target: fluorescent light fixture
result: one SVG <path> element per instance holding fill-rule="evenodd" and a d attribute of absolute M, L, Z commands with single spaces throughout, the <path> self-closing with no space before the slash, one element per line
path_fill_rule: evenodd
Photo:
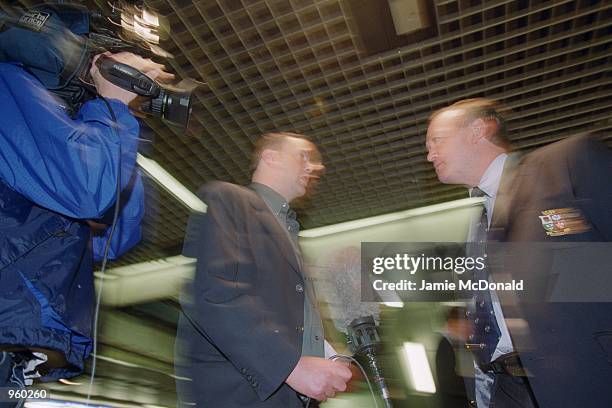
<path fill-rule="evenodd" d="M 74 382 L 67 379 L 62 378 L 57 381 L 66 385 L 78 386 L 84 384 L 80 382 Z"/>
<path fill-rule="evenodd" d="M 398 294 L 394 291 L 385 291 L 378 294 L 381 300 L 382 304 L 388 307 L 397 308 L 403 308 L 404 304 Z"/>
<path fill-rule="evenodd" d="M 169 376 L 170 377 L 181 380 L 192 381 L 192 379 L 187 377 L 176 376 L 176 375 L 160 370 L 146 367 L 125 361 L 116 359 L 109 357 L 101 355 L 97 355 L 92 353 L 92 355 L 97 359 L 109 362 L 115 364 L 127 367 L 134 368 L 138 368 L 157 373 Z"/>
<path fill-rule="evenodd" d="M 197 212 L 206 213 L 207 209 L 206 204 L 177 180 L 168 172 L 155 161 L 145 157 L 138 153 L 137 156 L 137 162 L 144 172 L 173 196 L 193 211 Z"/>
<path fill-rule="evenodd" d="M 404 307 L 404 303 L 400 301 L 398 302 L 393 302 L 389 301 L 387 302 L 383 302 L 384 305 L 393 308 L 402 308 Z"/>
<path fill-rule="evenodd" d="M 125 360 L 120 360 L 105 356 L 92 353 L 92 356 L 97 359 L 109 362 L 115 364 L 127 367 L 136 368 L 140 367 L 139 365 L 124 361 Z"/>
<path fill-rule="evenodd" d="M 398 221 L 404 219 L 465 207 L 475 206 L 482 203 L 486 200 L 481 197 L 475 197 L 473 198 L 467 198 L 413 209 L 356 220 L 322 227 L 305 230 L 300 232 L 299 236 L 305 238 L 314 238 L 344 232 L 386 223 Z"/>
<path fill-rule="evenodd" d="M 434 394 L 436 389 L 430 366 L 427 357 L 424 345 L 422 343 L 404 342 L 403 347 L 405 365 L 413 387 L 417 391 L 425 393 Z"/>
<path fill-rule="evenodd" d="M 143 9 L 142 16 L 142 18 L 147 24 L 152 26 L 156 28 L 159 27 L 159 18 L 157 14 L 146 9 Z"/>
<path fill-rule="evenodd" d="M 142 10 L 132 7 L 130 7 L 122 12 L 121 17 L 121 25 L 124 30 L 135 34 L 150 44 L 159 44 L 159 36 L 157 31 L 159 26 L 159 19 L 156 14 L 147 10 Z"/>
<path fill-rule="evenodd" d="M 103 273 L 102 273 L 98 271 L 94 272 L 95 279 L 114 280 L 119 278 L 116 276 Z"/>
<path fill-rule="evenodd" d="M 134 19 L 133 29 L 136 34 L 146 41 L 150 43 L 159 44 L 159 37 L 152 29 L 148 28 L 145 24 L 141 23 L 142 20 Z"/>
<path fill-rule="evenodd" d="M 195 259 L 183 256 L 182 255 L 175 256 L 137 263 L 107 269 L 105 279 L 110 275 L 117 277 L 125 277 L 149 274 L 153 272 L 156 272 L 164 274 L 179 274 L 180 271 L 194 269 L 195 267 Z M 100 277 L 99 276 L 94 273 L 95 277 Z"/>
<path fill-rule="evenodd" d="M 111 407 L 111 405 L 101 405 L 98 403 L 94 404 L 69 401 L 69 400 L 29 400 L 24 403 L 24 408 L 104 408 Z"/>

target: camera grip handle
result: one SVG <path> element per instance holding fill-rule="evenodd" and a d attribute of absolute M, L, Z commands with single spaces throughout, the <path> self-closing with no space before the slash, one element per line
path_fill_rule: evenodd
<path fill-rule="evenodd" d="M 140 71 L 128 65 L 120 63 L 111 58 L 101 55 L 96 62 L 96 64 L 102 76 L 108 81 L 121 88 L 135 93 L 141 96 L 154 98 L 158 96 L 160 92 L 160 86 L 153 80 Z"/>

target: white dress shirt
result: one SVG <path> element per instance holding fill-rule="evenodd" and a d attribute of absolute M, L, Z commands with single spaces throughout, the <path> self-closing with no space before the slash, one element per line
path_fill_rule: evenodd
<path fill-rule="evenodd" d="M 486 201 L 484 203 L 487 213 L 488 226 L 490 226 L 493 216 L 495 203 L 501 180 L 505 162 L 508 156 L 506 153 L 502 153 L 493 160 L 486 170 L 478 184 L 478 188 L 484 192 Z M 500 330 L 500 338 L 491 359 L 493 360 L 514 350 L 507 326 L 505 322 L 499 299 L 495 291 L 491 291 L 491 299 L 497 323 Z M 494 377 L 492 374 L 484 373 L 476 366 L 475 388 L 476 400 L 478 408 L 489 406 Z"/>

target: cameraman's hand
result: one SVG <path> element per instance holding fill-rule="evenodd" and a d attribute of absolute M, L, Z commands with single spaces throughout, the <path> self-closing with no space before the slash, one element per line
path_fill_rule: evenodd
<path fill-rule="evenodd" d="M 341 392 L 347 390 L 347 382 L 351 379 L 352 373 L 350 369 L 343 363 L 332 361 L 317 357 L 304 356 L 300 358 L 296 366 L 285 382 L 296 391 L 306 396 L 320 401 L 324 401 L 329 397 L 334 397 L 337 392 Z"/>
<path fill-rule="evenodd" d="M 108 52 L 94 56 L 90 73 L 96 89 L 100 95 L 106 98 L 120 100 L 127 105 L 138 96 L 134 93 L 123 89 L 106 80 L 101 74 L 96 64 L 97 59 L 102 55 L 110 58 L 139 70 L 149 77 L 160 82 L 165 82 L 174 78 L 174 75 L 164 71 L 164 66 L 132 53 L 127 52 L 113 53 Z"/>

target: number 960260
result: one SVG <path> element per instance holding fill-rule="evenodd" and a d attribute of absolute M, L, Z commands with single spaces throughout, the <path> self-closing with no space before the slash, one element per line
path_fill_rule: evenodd
<path fill-rule="evenodd" d="M 48 391 L 44 389 L 7 389 L 6 392 L 6 396 L 10 400 L 33 399 L 46 399 L 48 396 Z"/>

